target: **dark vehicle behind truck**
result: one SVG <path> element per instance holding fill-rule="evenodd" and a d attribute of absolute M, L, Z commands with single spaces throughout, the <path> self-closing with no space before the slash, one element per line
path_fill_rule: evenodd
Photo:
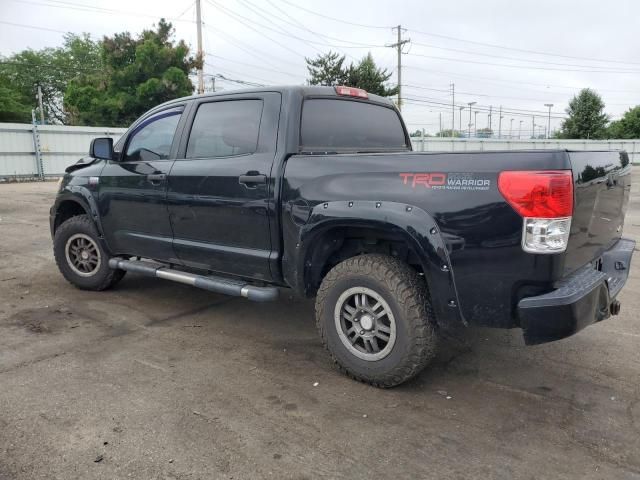
<path fill-rule="evenodd" d="M 316 319 L 323 342 L 340 368 L 352 377 L 382 387 L 394 386 L 416 375 L 433 358 L 439 330 L 472 324 L 501 328 L 521 328 L 527 345 L 561 339 L 620 310 L 616 297 L 626 280 L 635 243 L 621 237 L 630 186 L 630 166 L 626 152 L 584 152 L 557 150 L 445 153 L 412 153 L 407 129 L 391 101 L 350 87 L 283 87 L 188 97 L 159 106 L 138 119 L 114 146 L 109 138 L 93 140 L 89 161 L 68 168 L 50 214 L 56 261 L 64 277 L 79 288 L 101 290 L 116 284 L 128 270 L 258 301 L 275 300 L 279 287 L 289 287 L 301 296 L 316 297 Z"/>

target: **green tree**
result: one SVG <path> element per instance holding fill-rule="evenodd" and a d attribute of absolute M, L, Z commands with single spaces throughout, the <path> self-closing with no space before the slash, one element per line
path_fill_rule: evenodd
<path fill-rule="evenodd" d="M 314 59 L 305 58 L 307 65 L 307 69 L 310 75 L 309 82 L 310 85 L 332 86 L 341 85 L 347 85 L 349 76 L 349 67 L 345 67 L 345 55 L 341 56 L 335 52 L 330 51 L 325 54 L 320 54 Z"/>
<path fill-rule="evenodd" d="M 636 139 L 640 138 L 640 106 L 636 106 L 636 107 L 629 109 L 620 120 L 614 121 L 610 123 L 607 133 L 609 138 L 628 139 Z"/>
<path fill-rule="evenodd" d="M 101 43 L 101 67 L 95 71 L 78 76 L 69 83 L 65 93 L 64 104 L 69 113 L 73 124 L 116 126 L 126 126 L 150 108 L 166 101 L 191 94 L 194 86 L 189 79 L 188 74 L 199 66 L 202 60 L 189 56 L 189 48 L 182 39 L 176 43 L 173 39 L 174 30 L 171 24 L 162 19 L 154 30 L 145 30 L 135 38 L 128 32 L 116 34 L 112 37 L 104 37 Z"/>
<path fill-rule="evenodd" d="M 477 130 L 476 135 L 477 137 L 482 138 L 489 138 L 493 136 L 493 130 L 487 127 L 483 128 L 481 128 Z"/>
<path fill-rule="evenodd" d="M 0 84 L 11 91 L 13 102 L 2 104 L 3 118 L 11 117 L 25 123 L 31 121 L 31 109 L 37 107 L 36 93 L 39 85 L 42 91 L 45 120 L 51 123 L 66 123 L 67 115 L 63 108 L 63 95 L 70 81 L 85 72 L 91 72 L 99 68 L 100 62 L 99 46 L 87 35 L 79 35 L 67 34 L 63 46 L 58 48 L 46 48 L 38 51 L 26 50 L 2 59 L 0 63 Z"/>
<path fill-rule="evenodd" d="M 4 72 L 0 72 L 0 122 L 9 122 L 26 123 L 31 121 L 31 105 L 29 99 L 25 97 L 21 91 L 12 84 L 10 78 L 4 75 Z"/>
<path fill-rule="evenodd" d="M 391 76 L 390 72 L 377 66 L 370 52 L 356 66 L 352 63 L 347 66 L 345 62 L 345 57 L 331 51 L 326 54 L 320 54 L 314 59 L 305 58 L 310 77 L 308 81 L 310 85 L 318 85 L 329 86 L 344 85 L 363 89 L 370 93 L 386 97 L 397 95 L 397 87 L 390 88 L 386 84 Z"/>
<path fill-rule="evenodd" d="M 378 68 L 370 52 L 355 67 L 351 66 L 348 73 L 349 86 L 361 88 L 370 93 L 386 97 L 392 96 L 398 94 L 398 87 L 389 88 L 385 84 L 392 75 L 385 69 Z"/>
<path fill-rule="evenodd" d="M 450 129 L 446 129 L 441 131 L 436 134 L 437 137 L 443 137 L 448 138 L 452 137 L 452 130 Z M 453 137 L 456 138 L 462 137 L 464 136 L 461 132 L 457 130 L 453 130 Z"/>
<path fill-rule="evenodd" d="M 569 117 L 563 121 L 560 134 L 560 138 L 573 139 L 599 139 L 606 137 L 606 129 L 608 121 L 608 117 L 604 112 L 605 105 L 600 96 L 594 91 L 590 89 L 582 89 L 580 93 L 571 100 L 566 111 Z"/>

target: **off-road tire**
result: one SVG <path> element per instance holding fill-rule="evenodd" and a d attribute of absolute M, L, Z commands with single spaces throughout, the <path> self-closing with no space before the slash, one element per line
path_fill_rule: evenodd
<path fill-rule="evenodd" d="M 437 342 L 436 324 L 430 303 L 425 280 L 406 264 L 393 257 L 377 254 L 366 254 L 345 260 L 329 271 L 323 280 L 317 294 L 315 306 L 317 325 L 323 344 L 340 370 L 351 378 L 377 387 L 388 388 L 396 386 L 412 378 L 425 368 L 435 355 Z M 380 360 L 372 361 L 362 360 L 349 351 L 342 342 L 337 331 L 334 315 L 336 304 L 341 294 L 351 287 L 366 287 L 381 295 L 391 308 L 396 324 L 396 340 L 389 354 Z"/>
<path fill-rule="evenodd" d="M 111 269 L 108 265 L 110 254 L 105 250 L 94 222 L 88 215 L 78 215 L 70 218 L 60 225 L 54 234 L 54 255 L 57 266 L 65 279 L 73 285 L 82 290 L 102 291 L 113 286 L 123 278 L 126 272 L 122 270 Z M 69 239 L 75 234 L 83 234 L 91 238 L 100 252 L 101 264 L 91 276 L 80 276 L 70 267 L 65 250 Z"/>

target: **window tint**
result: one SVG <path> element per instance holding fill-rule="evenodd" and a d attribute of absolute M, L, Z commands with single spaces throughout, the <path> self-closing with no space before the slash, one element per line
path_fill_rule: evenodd
<path fill-rule="evenodd" d="M 169 157 L 174 135 L 182 112 L 175 110 L 170 110 L 153 117 L 143 122 L 133 131 L 129 137 L 127 149 L 124 160 L 129 161 L 151 161 L 155 160 L 168 159 Z"/>
<path fill-rule="evenodd" d="M 304 150 L 317 149 L 348 149 L 405 148 L 406 144 L 405 134 L 399 117 L 394 109 L 378 105 L 355 101 L 331 99 L 309 99 L 304 102 L 301 129 L 301 142 Z"/>
<path fill-rule="evenodd" d="M 196 114 L 189 138 L 186 155 L 187 158 L 198 158 L 221 157 L 254 153 L 257 148 L 259 129 L 263 105 L 262 100 L 232 100 L 206 103 L 200 105 Z"/>

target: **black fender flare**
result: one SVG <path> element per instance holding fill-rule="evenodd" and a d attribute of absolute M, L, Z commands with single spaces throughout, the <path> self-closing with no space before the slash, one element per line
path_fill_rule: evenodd
<path fill-rule="evenodd" d="M 52 236 L 54 235 L 55 219 L 57 215 L 59 207 L 62 203 L 71 201 L 76 203 L 83 208 L 86 213 L 90 215 L 103 241 L 104 241 L 104 236 L 97 203 L 91 191 L 84 186 L 78 185 L 67 185 L 57 196 L 55 202 L 51 210 L 51 230 Z"/>
<path fill-rule="evenodd" d="M 448 250 L 437 224 L 430 214 L 421 208 L 403 203 L 375 201 L 336 201 L 320 203 L 313 207 L 305 224 L 301 226 L 295 247 L 285 248 L 285 252 L 295 250 L 294 258 L 283 258 L 284 272 L 289 284 L 302 295 L 307 295 L 306 274 L 317 239 L 331 230 L 342 227 L 367 227 L 398 232 L 403 236 L 420 259 L 430 292 L 433 310 L 439 323 L 460 322 L 466 324 L 461 312 L 454 274 L 450 260 Z"/>

